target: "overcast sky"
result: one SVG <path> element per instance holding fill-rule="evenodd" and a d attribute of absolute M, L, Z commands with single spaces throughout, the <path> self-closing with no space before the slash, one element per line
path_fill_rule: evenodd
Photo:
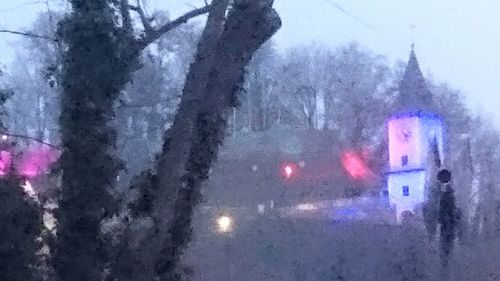
<path fill-rule="evenodd" d="M 452 87 L 462 90 L 468 99 L 469 107 L 476 112 L 481 111 L 487 115 L 491 115 L 498 127 L 500 127 L 500 98 L 497 97 L 500 92 L 500 1 L 495 0 L 330 0 L 276 0 L 275 5 L 283 20 L 283 27 L 275 37 L 278 47 L 283 49 L 296 45 L 306 45 L 314 42 L 334 47 L 353 40 L 375 52 L 386 56 L 390 62 L 407 59 L 412 41 L 415 41 L 417 56 L 424 73 L 431 74 L 436 80 L 448 82 Z M 0 28 L 21 29 L 28 27 L 38 11 L 46 9 L 44 5 L 31 3 L 45 1 L 19 0 L 0 0 Z M 150 8 L 168 9 L 174 16 L 192 8 L 188 5 L 200 5 L 203 1 L 191 0 L 149 0 Z M 0 34 L 0 63 L 7 64 L 12 62 L 15 46 L 14 42 L 18 37 Z"/>

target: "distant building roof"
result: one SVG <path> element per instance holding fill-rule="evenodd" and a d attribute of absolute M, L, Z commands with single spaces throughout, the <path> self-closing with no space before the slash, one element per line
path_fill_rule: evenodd
<path fill-rule="evenodd" d="M 399 87 L 399 95 L 396 102 L 397 110 L 407 112 L 425 110 L 431 110 L 433 106 L 432 95 L 428 88 L 419 66 L 413 47 L 412 48 L 407 66 Z"/>

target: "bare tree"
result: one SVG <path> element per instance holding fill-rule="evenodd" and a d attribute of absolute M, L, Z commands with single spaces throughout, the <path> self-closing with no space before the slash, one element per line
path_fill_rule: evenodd
<path fill-rule="evenodd" d="M 234 120 L 238 127 L 253 131 L 263 131 L 268 129 L 279 122 L 280 111 L 282 106 L 279 106 L 277 87 L 279 73 L 278 73 L 281 62 L 281 58 L 274 48 L 271 40 L 258 50 L 248 67 L 248 72 L 245 78 L 245 85 L 243 90 L 240 94 L 241 105 L 238 109 L 236 113 L 237 120 Z"/>
<path fill-rule="evenodd" d="M 13 65 L 8 78 L 10 84 L 17 92 L 7 104 L 9 114 L 6 119 L 10 129 L 15 130 L 9 133 L 14 134 L 20 134 L 33 136 L 51 143 L 57 143 L 59 139 L 57 122 L 59 105 L 60 89 L 57 84 L 58 73 L 62 52 L 59 43 L 38 38 L 29 38 L 18 43 L 19 47 L 17 51 L 16 59 L 17 63 Z M 33 32 L 48 34 L 55 37 L 56 23 L 63 15 L 59 13 L 47 12 L 39 15 L 32 27 Z"/>
<path fill-rule="evenodd" d="M 387 94 L 386 87 L 389 80 L 388 68 L 382 58 L 361 49 L 358 45 L 352 43 L 337 50 L 334 63 L 330 71 L 334 74 L 331 93 L 326 98 L 326 107 L 327 123 L 342 136 L 344 145 L 357 149 L 364 145 L 375 143 L 381 140 L 380 134 L 383 128 L 383 121 L 388 115 L 387 106 L 391 101 L 391 96 Z M 380 139 L 375 139 L 376 135 Z"/>
<path fill-rule="evenodd" d="M 319 100 L 323 98 L 329 90 L 332 75 L 331 66 L 333 62 L 333 55 L 329 50 L 322 46 L 309 46 L 292 49 L 286 54 L 281 67 L 282 76 L 279 84 L 279 97 L 280 101 L 284 107 L 291 111 L 292 118 L 298 127 L 309 129 L 318 129 L 318 120 L 320 117 L 318 113 Z"/>

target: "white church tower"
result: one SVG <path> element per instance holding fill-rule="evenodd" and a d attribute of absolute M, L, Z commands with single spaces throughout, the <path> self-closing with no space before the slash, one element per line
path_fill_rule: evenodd
<path fill-rule="evenodd" d="M 435 171 L 443 162 L 443 122 L 441 117 L 431 112 L 432 108 L 432 96 L 427 87 L 416 58 L 413 48 L 412 49 L 408 64 L 400 85 L 397 103 L 398 111 L 390 117 L 387 123 L 388 133 L 389 159 L 389 168 L 387 182 L 387 190 L 390 204 L 395 208 L 398 222 L 401 222 L 403 212 L 409 212 L 420 215 L 422 205 L 428 199 L 430 184 L 435 180 Z"/>

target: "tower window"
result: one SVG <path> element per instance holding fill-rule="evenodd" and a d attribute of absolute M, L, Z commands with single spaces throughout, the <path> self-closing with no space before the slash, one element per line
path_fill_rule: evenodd
<path fill-rule="evenodd" d="M 403 166 L 407 166 L 408 164 L 408 155 L 403 155 L 401 158 L 402 167 Z"/>
<path fill-rule="evenodd" d="M 409 196 L 409 186 L 403 186 L 402 189 L 403 196 Z"/>

